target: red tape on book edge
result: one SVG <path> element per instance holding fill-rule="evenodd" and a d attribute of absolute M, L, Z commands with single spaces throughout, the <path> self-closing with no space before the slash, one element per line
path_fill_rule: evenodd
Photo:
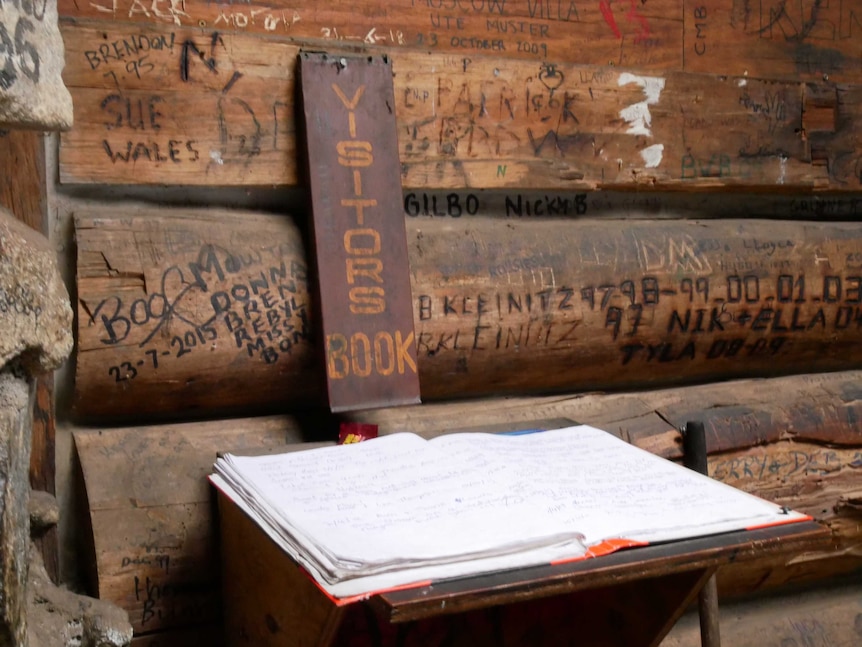
<path fill-rule="evenodd" d="M 330 600 L 335 606 L 344 606 L 349 604 L 367 599 L 375 595 L 425 586 L 430 586 L 433 582 L 430 580 L 410 583 L 367 592 L 345 597 L 336 597 L 324 589 L 305 568 L 298 566 L 299 570 L 320 590 L 322 594 Z"/>
<path fill-rule="evenodd" d="M 606 555 L 617 551 L 621 549 L 633 547 L 641 547 L 649 545 L 649 542 L 640 541 L 623 538 L 615 538 L 606 540 L 592 546 L 588 547 L 586 553 L 581 556 L 553 561 L 550 565 L 556 565 L 575 562 Z"/>
<path fill-rule="evenodd" d="M 806 515 L 801 517 L 781 519 L 757 525 L 746 527 L 745 530 L 750 531 L 769 528 L 798 522 L 813 521 L 813 516 Z"/>

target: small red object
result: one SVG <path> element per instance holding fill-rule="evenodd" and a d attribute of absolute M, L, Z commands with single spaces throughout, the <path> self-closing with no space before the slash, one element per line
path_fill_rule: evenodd
<path fill-rule="evenodd" d="M 338 444 L 347 444 L 361 442 L 378 437 L 378 425 L 352 422 L 342 422 L 340 426 Z"/>

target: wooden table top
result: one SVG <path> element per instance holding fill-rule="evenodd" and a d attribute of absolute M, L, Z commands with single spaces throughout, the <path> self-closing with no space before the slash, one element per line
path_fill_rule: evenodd
<path fill-rule="evenodd" d="M 577 591 L 694 570 L 716 568 L 724 564 L 754 558 L 767 552 L 802 551 L 812 548 L 822 549 L 831 541 L 831 531 L 815 522 L 797 522 L 766 528 L 726 533 L 623 550 L 600 557 L 553 565 L 546 565 L 443 581 L 425 586 L 379 594 L 371 600 L 392 622 L 401 622 Z"/>

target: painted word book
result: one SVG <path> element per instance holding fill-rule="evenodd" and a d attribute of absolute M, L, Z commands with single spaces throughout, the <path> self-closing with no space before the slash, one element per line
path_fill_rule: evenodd
<path fill-rule="evenodd" d="M 363 442 L 274 455 L 245 457 L 228 454 L 218 458 L 210 481 L 251 517 L 333 598 L 346 598 L 444 579 L 592 557 L 620 548 L 806 520 L 805 516 L 741 491 L 635 447 L 609 433 L 585 424 L 566 428 L 527 434 L 454 433 L 427 440 L 412 433 L 398 433 Z"/>

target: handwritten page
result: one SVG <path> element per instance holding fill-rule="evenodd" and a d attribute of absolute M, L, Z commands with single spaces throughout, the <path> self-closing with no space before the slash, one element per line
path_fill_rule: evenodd
<path fill-rule="evenodd" d="M 779 506 L 692 471 L 633 446 L 604 431 L 584 425 L 579 427 L 515 437 L 474 434 L 455 434 L 438 438 L 433 442 L 445 445 L 448 454 L 472 455 L 474 461 L 493 461 L 508 478 L 507 490 L 526 500 L 545 503 L 548 517 L 562 521 L 564 527 L 578 528 L 588 546 L 613 538 L 652 541 L 690 537 L 769 523 L 786 515 Z"/>
<path fill-rule="evenodd" d="M 565 519 L 552 519 L 532 501 L 507 491 L 504 476 L 494 470 L 487 459 L 466 453 L 462 455 L 448 453 L 415 435 L 398 434 L 367 442 L 283 455 L 247 458 L 231 456 L 228 461 L 273 516 L 284 510 L 285 522 L 310 539 L 333 561 L 337 576 L 352 570 L 367 574 L 418 560 L 432 562 L 469 560 L 481 555 L 510 553 L 539 545 L 572 544 L 572 555 L 583 553 L 578 531 L 564 525 Z"/>
<path fill-rule="evenodd" d="M 475 433 L 447 435 L 428 441 L 412 434 L 396 434 L 361 443 L 272 456 L 249 457 L 225 456 L 216 463 L 214 482 L 251 515 L 333 595 L 348 595 L 432 578 L 451 577 L 536 564 L 583 555 L 588 547 L 616 537 L 646 542 L 685 538 L 805 517 L 795 513 L 787 514 L 775 505 L 708 478 L 632 446 L 601 430 L 583 426 L 518 436 Z"/>

